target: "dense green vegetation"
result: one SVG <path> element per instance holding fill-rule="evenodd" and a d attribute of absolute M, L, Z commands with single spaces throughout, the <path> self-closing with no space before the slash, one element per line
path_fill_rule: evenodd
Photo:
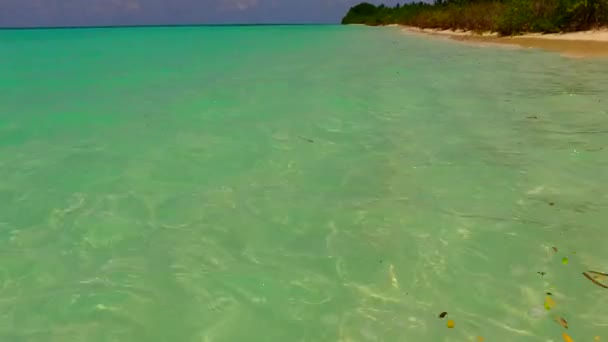
<path fill-rule="evenodd" d="M 376 25 L 399 24 L 423 28 L 456 29 L 497 32 L 504 35 L 510 35 L 526 32 L 543 32 L 547 33 L 584 30 L 602 26 L 608 26 L 608 0 L 435 0 L 434 4 L 421 2 L 387 7 L 383 5 L 377 6 L 365 2 L 352 7 L 342 21 L 343 24 L 357 24 Z"/>

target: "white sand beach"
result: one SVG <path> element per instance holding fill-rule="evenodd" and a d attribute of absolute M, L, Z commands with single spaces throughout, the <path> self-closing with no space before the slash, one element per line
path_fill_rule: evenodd
<path fill-rule="evenodd" d="M 608 28 L 604 29 L 574 32 L 551 34 L 529 33 L 517 36 L 507 37 L 500 37 L 495 33 L 478 33 L 470 31 L 456 30 L 448 30 L 424 29 L 404 26 L 402 30 L 407 33 L 425 34 L 446 37 L 460 41 L 482 43 L 509 44 L 527 48 L 537 48 L 560 53 L 566 56 L 575 57 L 608 57 Z"/>

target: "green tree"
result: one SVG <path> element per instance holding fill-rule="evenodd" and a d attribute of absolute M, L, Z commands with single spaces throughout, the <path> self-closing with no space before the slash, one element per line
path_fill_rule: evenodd
<path fill-rule="evenodd" d="M 423 2 L 399 4 L 392 8 L 381 5 L 377 6 L 364 2 L 350 8 L 343 20 L 343 24 L 357 23 L 371 25 L 399 24 L 415 26 L 426 28 L 461 29 L 480 31 L 493 31 L 501 34 L 510 35 L 525 32 L 551 32 L 583 30 L 608 24 L 608 0 L 434 0 L 433 4 Z"/>

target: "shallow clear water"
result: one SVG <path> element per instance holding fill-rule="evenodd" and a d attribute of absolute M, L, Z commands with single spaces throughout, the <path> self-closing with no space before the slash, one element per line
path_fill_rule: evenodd
<path fill-rule="evenodd" d="M 554 319 L 563 316 L 575 341 L 592 341 L 596 335 L 608 340 L 608 291 L 595 285 L 580 274 L 588 269 L 608 273 L 608 61 L 569 59 L 535 50 L 478 47 L 402 34 L 398 29 L 329 26 L 291 27 L 217 27 L 0 31 L 0 340 L 5 341 L 472 341 L 559 341 L 564 330 Z M 556 304 L 549 312 L 543 306 L 548 290 Z M 446 327 L 447 318 L 455 321 L 454 330 Z"/>

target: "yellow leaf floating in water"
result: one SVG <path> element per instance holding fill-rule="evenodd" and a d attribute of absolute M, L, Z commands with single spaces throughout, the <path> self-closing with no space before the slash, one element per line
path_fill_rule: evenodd
<path fill-rule="evenodd" d="M 553 299 L 549 296 L 547 296 L 545 300 L 545 301 L 544 305 L 546 310 L 549 310 L 555 306 L 555 303 Z"/>
<path fill-rule="evenodd" d="M 481 336 L 478 336 L 477 339 L 479 342 L 483 342 L 484 340 L 485 339 Z"/>
<path fill-rule="evenodd" d="M 568 257 L 563 257 L 562 260 L 562 264 L 567 265 L 569 261 Z"/>
<path fill-rule="evenodd" d="M 455 324 L 453 320 L 448 320 L 447 323 L 447 327 L 450 328 L 454 328 Z"/>
<path fill-rule="evenodd" d="M 595 336 L 594 339 L 594 341 L 600 341 L 600 336 Z"/>
<path fill-rule="evenodd" d="M 563 335 L 562 335 L 565 342 L 574 342 L 572 338 L 566 333 L 564 331 Z"/>

